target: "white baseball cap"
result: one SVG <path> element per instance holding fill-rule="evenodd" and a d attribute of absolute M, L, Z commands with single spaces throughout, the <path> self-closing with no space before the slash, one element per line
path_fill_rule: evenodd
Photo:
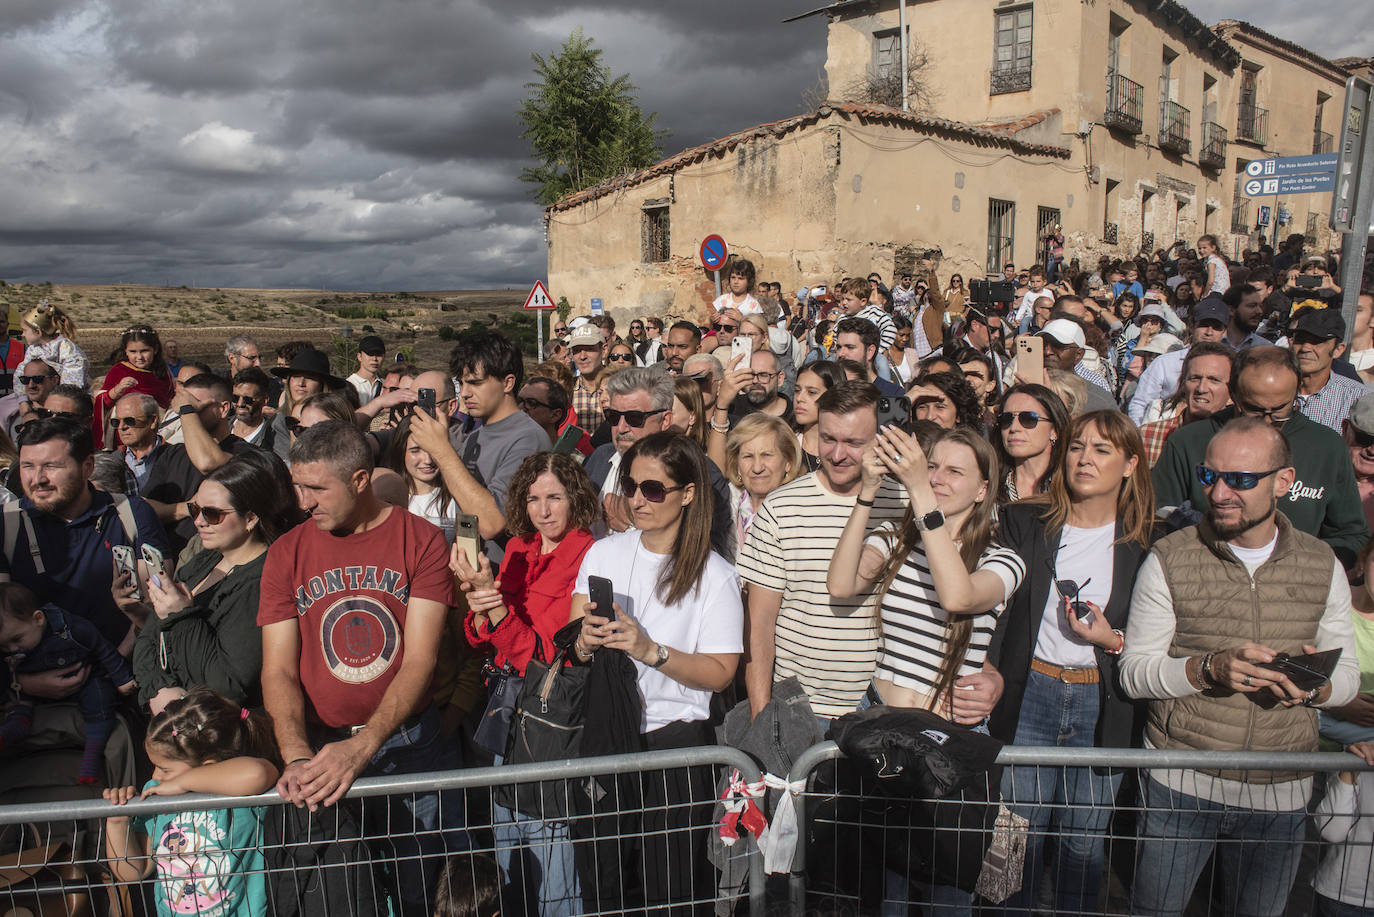
<path fill-rule="evenodd" d="M 1086 350 L 1086 340 L 1082 328 L 1074 321 L 1062 318 L 1051 321 L 1039 332 L 1039 336 L 1047 336 L 1061 344 L 1072 344 Z"/>

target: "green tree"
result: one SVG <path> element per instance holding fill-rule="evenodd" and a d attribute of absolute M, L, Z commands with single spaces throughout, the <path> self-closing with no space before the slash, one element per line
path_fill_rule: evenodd
<path fill-rule="evenodd" d="M 579 27 L 573 31 L 559 53 L 550 56 L 532 55 L 539 80 L 525 85 L 530 94 L 521 102 L 517 115 L 538 165 L 522 171 L 521 180 L 537 185 L 536 200 L 547 205 L 566 195 L 591 186 L 607 178 L 650 165 L 662 158 L 661 144 L 669 134 L 654 127 L 656 112 L 645 116 L 634 97 L 628 74 L 612 78 L 609 68 L 601 62 L 602 51 L 595 48 Z"/>

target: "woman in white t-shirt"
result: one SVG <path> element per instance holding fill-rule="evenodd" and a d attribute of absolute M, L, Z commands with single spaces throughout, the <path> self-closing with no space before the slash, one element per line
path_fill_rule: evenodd
<path fill-rule="evenodd" d="M 992 659 L 1004 679 L 1004 693 L 988 724 L 994 737 L 1019 745 L 1075 747 L 1138 747 L 1145 708 L 1125 695 L 1117 672 L 1136 574 L 1152 543 L 1154 507 L 1150 470 L 1138 428 L 1120 411 L 1102 410 L 1079 415 L 1068 428 L 1063 462 L 1047 493 L 1005 507 L 1000 514 L 999 541 L 1019 554 L 1027 567 L 1026 579 L 999 618 Z M 1036 908 L 1046 859 L 1054 861 L 1054 900 L 1048 909 L 1057 913 L 1096 913 L 1104 863 L 1104 839 L 1122 775 L 1083 767 L 1022 766 L 1004 769 L 1002 791 L 1005 802 L 1030 823 L 1022 888 L 1006 902 L 1011 911 L 1028 914 Z M 1044 855 L 1049 843 L 1057 848 L 1052 858 Z"/>
<path fill-rule="evenodd" d="M 732 683 L 743 649 L 743 611 L 738 578 L 732 565 L 710 549 L 712 496 L 706 455 L 693 440 L 665 431 L 644 437 L 625 453 L 618 471 L 619 490 L 628 500 L 636 527 L 596 542 L 584 557 L 574 590 L 569 619 L 583 621 L 575 649 L 582 662 L 601 652 L 623 652 L 635 662 L 637 684 L 643 703 L 640 730 L 646 751 L 716 744 L 709 720 L 711 695 Z M 685 899 L 710 900 L 714 895 L 716 876 L 705 860 L 715 778 L 710 767 L 674 768 L 643 782 L 645 812 L 636 830 L 638 850 L 622 858 L 622 869 L 639 871 L 647 907 L 665 906 Z M 599 609 L 589 599 L 592 575 L 612 580 L 614 609 Z M 668 818 L 676 825 L 701 825 L 702 829 L 665 831 Z M 631 888 L 635 877 L 624 876 L 621 884 Z M 584 896 L 593 883 L 583 882 Z"/>
<path fill-rule="evenodd" d="M 406 485 L 409 512 L 426 520 L 440 528 L 450 546 L 455 542 L 456 532 L 457 502 L 448 490 L 435 458 L 415 442 L 410 432 L 410 418 L 406 417 L 395 429 L 389 450 L 388 465 L 401 476 Z"/>

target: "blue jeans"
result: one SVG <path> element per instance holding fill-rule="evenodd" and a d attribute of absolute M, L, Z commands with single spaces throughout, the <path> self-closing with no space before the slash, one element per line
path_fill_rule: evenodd
<path fill-rule="evenodd" d="M 1317 894 L 1314 903 L 1314 917 L 1374 917 L 1374 909 L 1349 904 Z"/>
<path fill-rule="evenodd" d="M 432 892 L 447 854 L 469 850 L 471 845 L 465 826 L 461 791 L 447 790 L 427 793 L 396 794 L 363 799 L 364 829 L 370 843 L 387 862 L 404 915 L 432 914 Z M 404 775 L 461 768 L 461 753 L 456 743 L 443 742 L 437 708 L 431 705 L 409 729 L 403 725 L 381 745 L 361 775 L 365 777 Z"/>
<path fill-rule="evenodd" d="M 1305 810 L 1281 812 L 1231 808 L 1170 789 L 1147 775 L 1142 775 L 1145 805 L 1131 905 L 1132 915 L 1180 915 L 1187 906 L 1202 869 L 1215 850 L 1223 878 L 1227 913 L 1250 917 L 1269 917 L 1283 914 L 1298 869 L 1307 816 Z"/>
<path fill-rule="evenodd" d="M 1001 788 L 1005 802 L 1030 822 L 1022 889 L 1008 900 L 1008 909 L 1029 913 L 1035 909 L 1042 879 L 1046 843 L 1054 845 L 1053 910 L 1059 913 L 1096 913 L 1104 861 L 1104 839 L 1122 774 L 1101 774 L 1088 767 L 1052 767 L 1020 766 L 1005 769 Z M 1023 697 L 1014 745 L 1092 748 L 1100 704 L 1099 684 L 1068 684 L 1031 669 Z"/>
<path fill-rule="evenodd" d="M 538 915 L 542 917 L 572 917 L 582 912 L 582 898 L 574 856 L 574 850 L 567 822 L 539 820 L 508 809 L 492 801 L 492 817 L 496 860 L 507 876 L 508 886 L 519 898 L 502 908 L 505 913 Z M 493 766 L 501 766 L 504 756 L 496 755 Z"/>

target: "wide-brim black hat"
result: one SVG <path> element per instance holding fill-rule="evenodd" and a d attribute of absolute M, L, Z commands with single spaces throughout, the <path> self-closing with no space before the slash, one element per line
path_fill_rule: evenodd
<path fill-rule="evenodd" d="M 289 367 L 273 367 L 270 373 L 284 379 L 297 375 L 308 375 L 322 380 L 329 389 L 341 389 L 349 383 L 344 379 L 332 374 L 327 354 L 317 349 L 306 349 L 298 353 L 293 359 Z"/>

